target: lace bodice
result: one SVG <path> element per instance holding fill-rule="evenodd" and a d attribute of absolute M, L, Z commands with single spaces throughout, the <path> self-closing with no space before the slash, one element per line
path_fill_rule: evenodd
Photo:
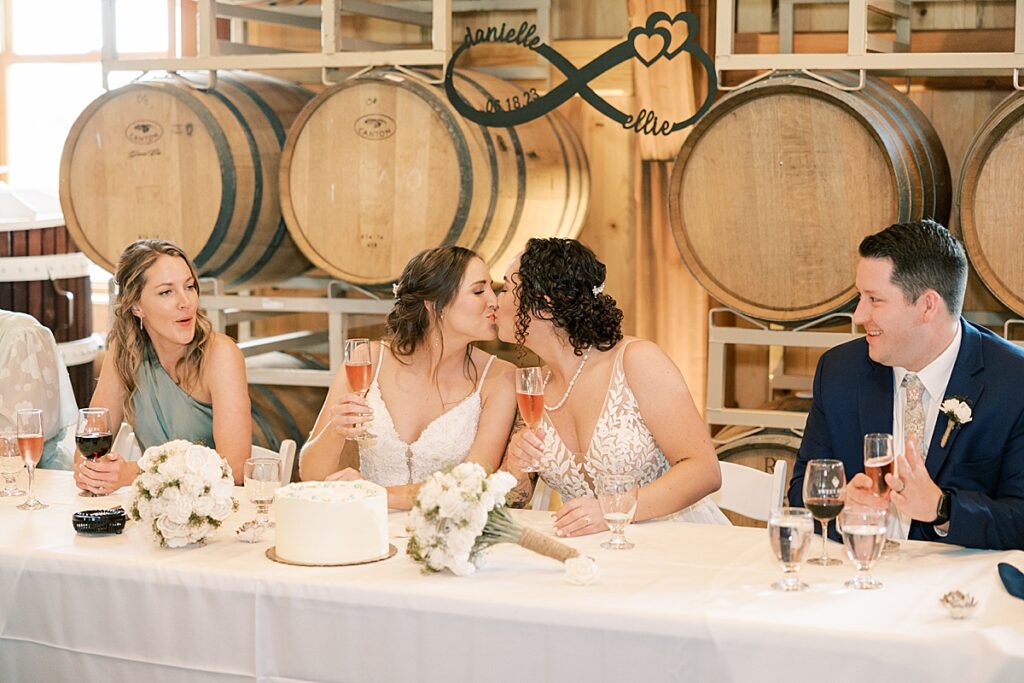
<path fill-rule="evenodd" d="M 383 343 L 374 378 L 366 397 L 374 416 L 367 429 L 377 438 L 360 442 L 360 471 L 364 478 L 383 486 L 390 486 L 420 482 L 435 472 L 460 463 L 465 459 L 475 439 L 482 410 L 480 392 L 494 356 L 489 359 L 473 393 L 430 423 L 411 444 L 404 442 L 396 431 L 393 420 L 383 399 L 378 381 L 385 348 Z"/>
<path fill-rule="evenodd" d="M 595 497 L 594 481 L 602 474 L 636 473 L 640 487 L 646 486 L 668 471 L 670 465 L 643 419 L 635 396 L 627 383 L 623 366 L 624 351 L 630 342 L 625 342 L 616 355 L 607 393 L 590 442 L 585 453 L 577 454 L 567 449 L 545 412 L 543 423 L 544 433 L 544 454 L 541 460 L 540 477 L 565 500 L 577 497 Z M 712 502 L 704 499 L 677 513 L 684 521 L 729 524 L 727 519 Z"/>

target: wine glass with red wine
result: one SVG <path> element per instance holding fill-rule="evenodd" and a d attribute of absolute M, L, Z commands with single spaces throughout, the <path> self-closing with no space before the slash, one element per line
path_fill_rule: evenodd
<path fill-rule="evenodd" d="M 544 409 L 544 385 L 540 367 L 533 367 L 516 368 L 516 397 L 520 413 L 525 424 L 531 431 L 535 431 L 540 427 Z M 541 464 L 535 460 L 527 466 L 522 468 L 522 472 L 538 472 Z"/>
<path fill-rule="evenodd" d="M 104 408 L 87 408 L 79 410 L 75 436 L 76 446 L 83 457 L 91 461 L 98 459 L 110 452 L 113 440 L 108 409 Z M 79 495 L 83 497 L 94 497 L 98 495 L 88 491 L 82 491 Z"/>
<path fill-rule="evenodd" d="M 805 474 L 803 488 L 804 505 L 821 525 L 822 535 L 822 556 L 806 561 L 810 564 L 825 566 L 840 565 L 841 561 L 829 558 L 827 547 L 828 523 L 838 516 L 844 506 L 846 482 L 845 470 L 842 461 L 831 459 L 817 459 L 809 461 Z"/>
<path fill-rule="evenodd" d="M 38 409 L 23 409 L 17 411 L 17 434 L 18 446 L 28 472 L 28 499 L 17 508 L 27 510 L 35 510 L 42 509 L 49 506 L 36 499 L 33 490 L 34 472 L 42 454 L 44 442 L 44 437 L 42 427 L 42 411 Z"/>
<path fill-rule="evenodd" d="M 373 370 L 370 343 L 367 338 L 352 338 L 345 341 L 343 362 L 350 390 L 364 398 L 368 392 L 372 382 Z M 352 440 L 361 441 L 373 438 L 371 434 L 365 432 L 349 437 Z M 365 427 L 368 421 L 361 424 Z"/>

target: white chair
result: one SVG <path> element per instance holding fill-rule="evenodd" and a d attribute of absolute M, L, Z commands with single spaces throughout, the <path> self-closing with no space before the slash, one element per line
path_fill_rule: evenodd
<path fill-rule="evenodd" d="M 552 490 L 539 476 L 535 483 L 530 505 L 532 510 L 548 511 L 550 509 Z"/>
<path fill-rule="evenodd" d="M 282 459 L 285 483 L 290 482 L 297 446 L 295 440 L 287 439 L 281 442 L 279 450 L 275 451 L 255 445 L 252 446 L 251 457 L 277 458 Z M 138 460 L 142 455 L 141 449 L 135 437 L 132 427 L 126 423 L 122 423 L 111 450 L 120 454 L 127 460 Z"/>
<path fill-rule="evenodd" d="M 111 447 L 111 451 L 118 453 L 126 460 L 132 461 L 136 461 L 140 459 L 143 453 L 141 448 L 137 441 L 132 427 L 127 423 L 123 422 L 120 427 Z"/>
<path fill-rule="evenodd" d="M 780 459 L 775 462 L 773 475 L 753 468 L 724 461 L 720 462 L 722 477 L 722 487 L 710 497 L 719 507 L 762 522 L 767 522 L 772 510 L 782 506 L 784 497 L 787 471 L 787 461 Z"/>
<path fill-rule="evenodd" d="M 281 442 L 279 450 L 275 451 L 255 445 L 252 446 L 251 457 L 256 458 L 278 458 L 282 460 L 283 464 L 283 479 L 285 484 L 289 483 L 291 480 L 297 446 L 295 440 L 287 439 Z"/>

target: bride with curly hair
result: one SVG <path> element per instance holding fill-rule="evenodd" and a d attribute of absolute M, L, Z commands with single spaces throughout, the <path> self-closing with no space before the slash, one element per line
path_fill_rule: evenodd
<path fill-rule="evenodd" d="M 503 465 L 521 482 L 510 496 L 522 504 L 531 497 L 535 480 L 524 469 L 539 462 L 539 476 L 567 502 L 556 514 L 555 531 L 560 536 L 578 536 L 608 529 L 595 496 L 595 482 L 602 474 L 636 474 L 639 486 L 636 520 L 670 517 L 690 522 L 728 524 L 728 520 L 707 497 L 721 486 L 721 470 L 707 430 L 678 368 L 654 342 L 622 336 L 622 312 L 604 288 L 606 269 L 591 250 L 575 240 L 557 238 L 533 239 L 508 268 L 497 314 L 499 338 L 535 352 L 545 364 L 544 417 L 537 432 L 522 427 L 511 438 Z"/>

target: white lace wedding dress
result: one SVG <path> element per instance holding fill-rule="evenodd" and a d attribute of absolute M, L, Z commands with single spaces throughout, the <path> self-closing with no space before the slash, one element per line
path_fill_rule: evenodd
<path fill-rule="evenodd" d="M 360 472 L 364 478 L 383 486 L 390 486 L 421 482 L 433 473 L 461 463 L 466 457 L 476 436 L 482 409 L 480 391 L 494 357 L 489 359 L 473 393 L 430 423 L 411 444 L 403 441 L 397 432 L 380 390 L 378 378 L 385 355 L 383 343 L 374 376 L 366 397 L 367 402 L 373 411 L 373 419 L 367 428 L 376 438 L 360 442 Z"/>
<path fill-rule="evenodd" d="M 565 500 L 581 496 L 595 497 L 594 482 L 601 474 L 635 472 L 641 487 L 651 483 L 669 469 L 669 464 L 643 419 L 635 397 L 626 380 L 622 360 L 628 342 L 621 346 L 616 356 L 607 394 L 590 443 L 585 454 L 577 454 L 567 448 L 545 413 L 543 425 L 545 434 L 544 449 L 539 476 Z M 703 499 L 665 518 L 688 522 L 711 524 L 731 524 L 713 502 Z"/>

